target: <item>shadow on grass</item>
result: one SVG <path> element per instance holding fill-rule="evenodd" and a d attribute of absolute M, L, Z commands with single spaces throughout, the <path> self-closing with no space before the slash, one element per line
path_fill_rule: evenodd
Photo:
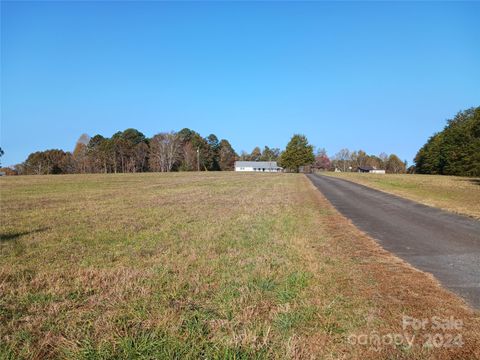
<path fill-rule="evenodd" d="M 468 179 L 468 178 L 466 179 L 459 179 L 459 181 L 466 182 L 468 182 L 475 185 L 479 185 L 480 187 L 480 178 L 474 178 Z"/>
<path fill-rule="evenodd" d="M 20 232 L 12 233 L 4 233 L 0 234 L 0 243 L 2 243 L 15 240 L 20 237 L 26 235 L 42 232 L 49 229 L 46 227 L 42 228 L 41 228 L 33 230 Z"/>
<path fill-rule="evenodd" d="M 469 181 L 474 184 L 477 185 L 479 185 L 480 187 L 480 179 L 470 179 Z"/>

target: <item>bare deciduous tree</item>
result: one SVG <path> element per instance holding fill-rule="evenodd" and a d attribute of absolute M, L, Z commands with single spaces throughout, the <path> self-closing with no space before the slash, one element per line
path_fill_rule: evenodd
<path fill-rule="evenodd" d="M 385 169 L 387 165 L 388 156 L 385 152 L 381 152 L 378 157 L 380 159 L 381 163 L 381 167 Z"/>
<path fill-rule="evenodd" d="M 180 157 L 181 143 L 179 138 L 176 133 L 173 132 L 169 133 L 161 133 L 154 136 L 150 143 L 150 165 L 153 170 L 163 172 L 167 172 L 171 171 L 173 167 Z"/>
<path fill-rule="evenodd" d="M 134 172 L 142 172 L 146 170 L 147 168 L 148 153 L 149 149 L 148 145 L 144 142 L 140 142 L 135 146 L 134 151 L 134 155 L 135 163 Z"/>
<path fill-rule="evenodd" d="M 341 167 L 343 172 L 347 172 L 346 171 L 350 165 L 351 155 L 350 151 L 348 149 L 344 148 L 339 151 L 335 156 L 336 163 Z"/>

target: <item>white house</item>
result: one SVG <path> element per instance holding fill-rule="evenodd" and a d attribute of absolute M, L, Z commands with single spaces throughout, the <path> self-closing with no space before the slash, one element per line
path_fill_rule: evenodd
<path fill-rule="evenodd" d="M 276 161 L 235 161 L 235 171 L 254 172 L 280 172 L 284 169 L 278 166 Z"/>

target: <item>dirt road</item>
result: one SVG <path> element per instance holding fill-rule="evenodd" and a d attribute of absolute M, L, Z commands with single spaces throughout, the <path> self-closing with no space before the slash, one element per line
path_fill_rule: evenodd
<path fill-rule="evenodd" d="M 453 214 L 434 208 L 429 207 L 341 179 L 318 175 L 307 175 L 312 182 L 336 208 L 341 213 L 348 218 L 360 229 L 374 238 L 385 248 L 419 269 L 433 274 L 443 285 L 459 295 L 476 308 L 480 308 L 480 221 Z"/>

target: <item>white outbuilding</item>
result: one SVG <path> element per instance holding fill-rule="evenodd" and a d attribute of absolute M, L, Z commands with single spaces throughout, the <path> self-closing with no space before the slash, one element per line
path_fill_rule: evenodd
<path fill-rule="evenodd" d="M 235 171 L 254 172 L 280 172 L 284 169 L 282 167 L 278 166 L 276 161 L 235 161 Z"/>
<path fill-rule="evenodd" d="M 362 167 L 358 167 L 357 172 L 362 173 L 382 174 L 385 174 L 385 170 L 381 169 L 377 169 L 374 167 L 368 166 L 364 166 Z"/>

